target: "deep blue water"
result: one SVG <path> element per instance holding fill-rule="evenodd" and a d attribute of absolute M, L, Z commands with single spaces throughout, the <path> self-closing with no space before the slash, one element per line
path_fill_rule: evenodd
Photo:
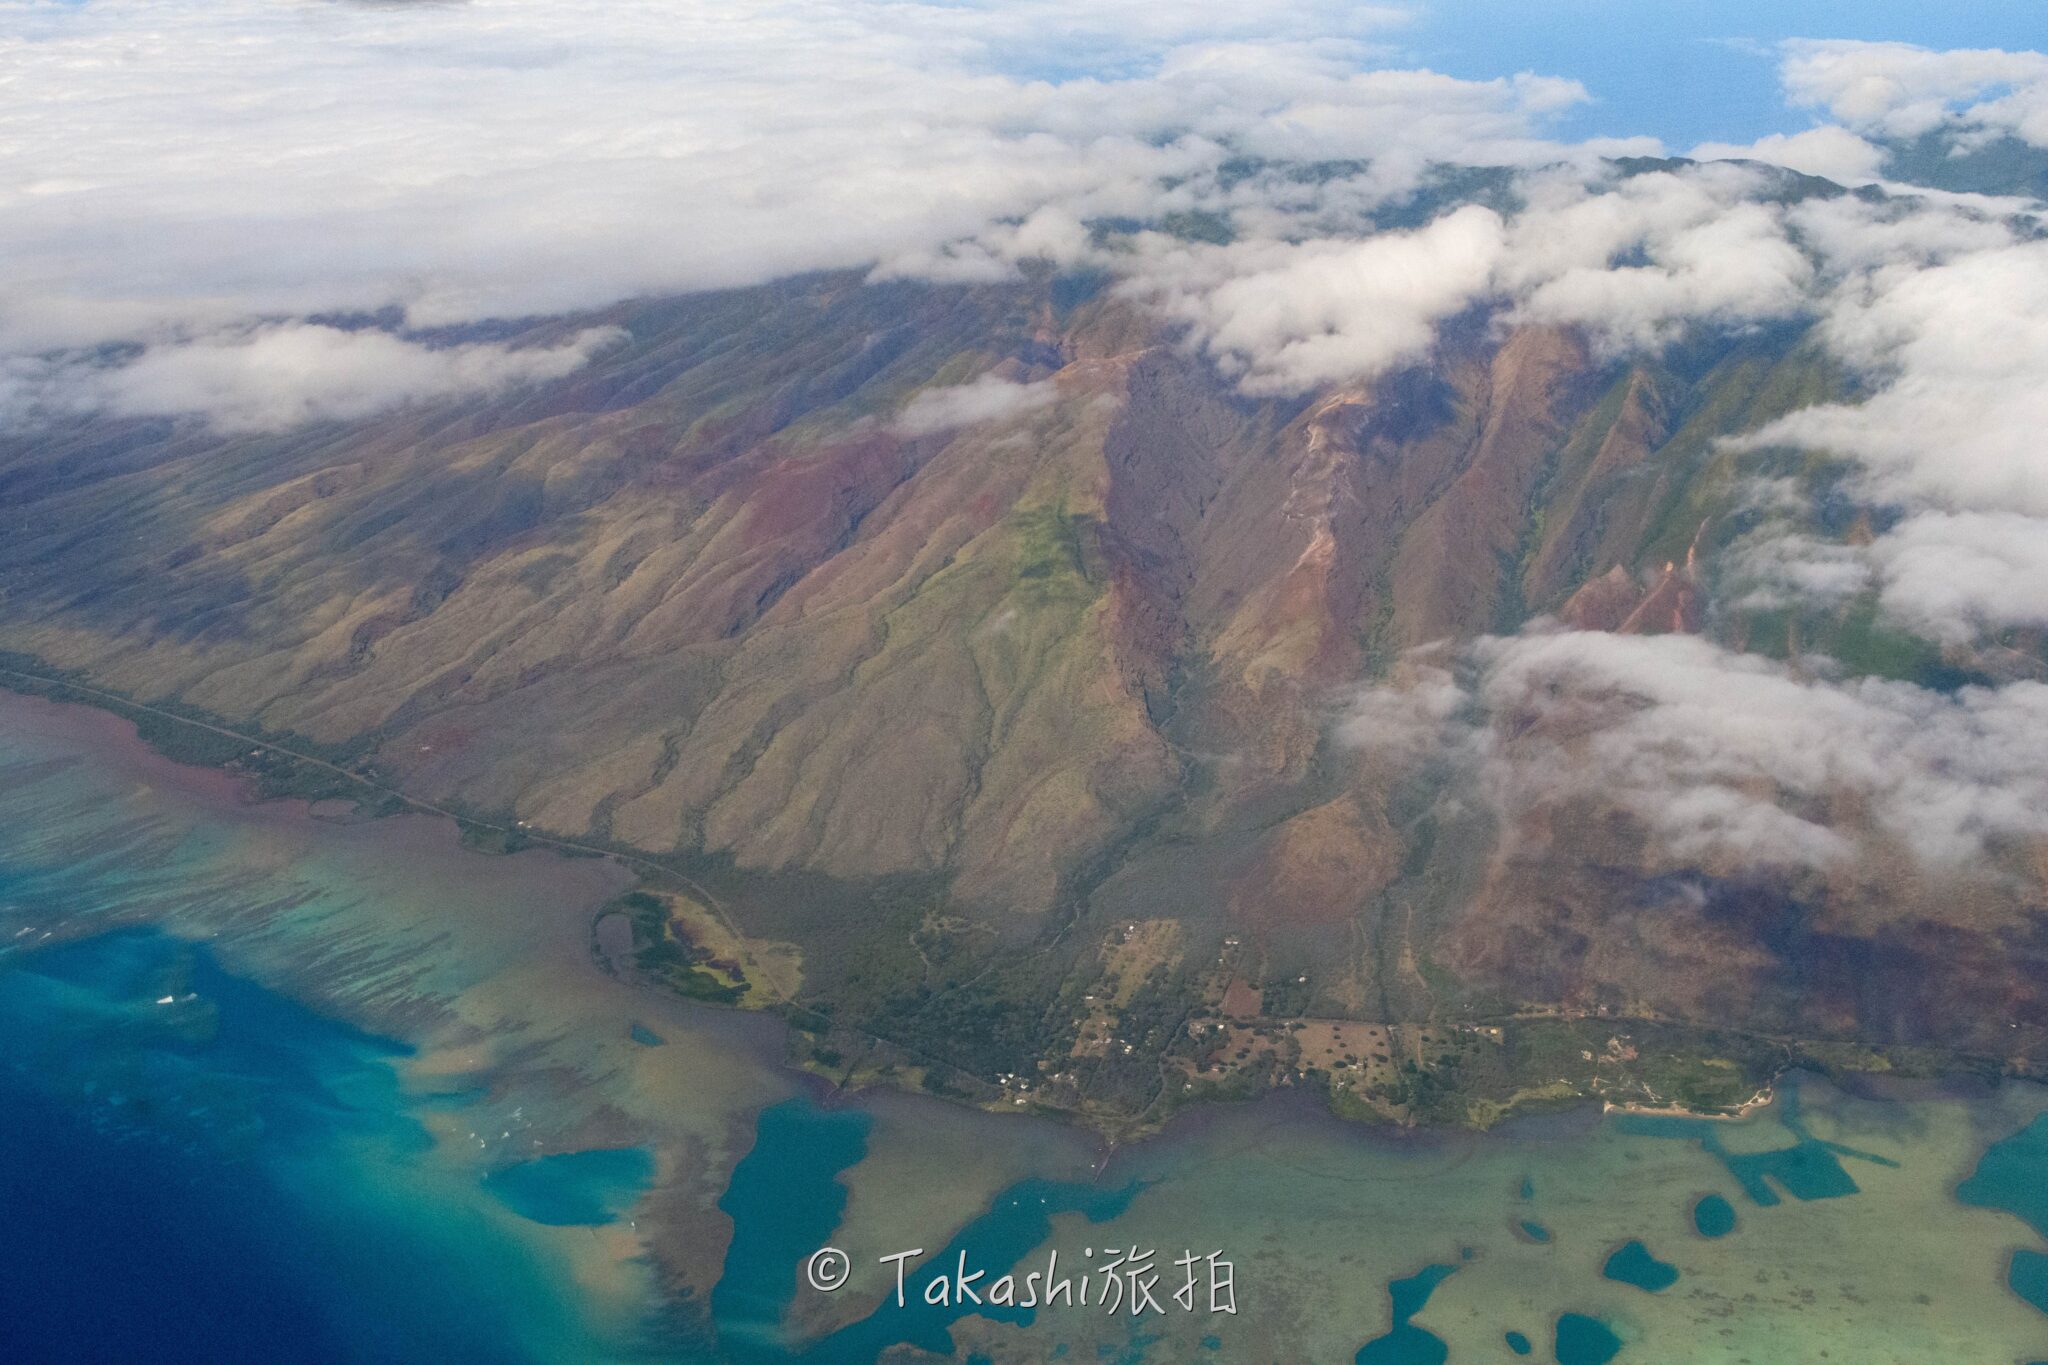
<path fill-rule="evenodd" d="M 653 1178 L 652 1154 L 637 1146 L 553 1154 L 498 1169 L 481 1182 L 431 1184 L 412 1169 L 433 1146 L 390 1066 L 406 1049 L 335 1022 L 219 968 L 207 950 L 154 930 L 123 930 L 0 964 L 0 1281 L 8 1288 L 0 1325 L 0 1361 L 129 1361 L 283 1365 L 302 1362 L 591 1360 L 618 1352 L 583 1338 L 563 1266 L 547 1264 L 509 1233 L 501 1208 L 535 1225 L 595 1226 L 625 1215 Z M 866 1155 L 867 1115 L 798 1099 L 767 1109 L 721 1203 L 736 1228 L 711 1304 L 722 1359 L 785 1361 L 795 1357 L 781 1330 L 803 1258 L 836 1232 L 846 1197 L 838 1176 Z M 1120 1215 L 1139 1189 L 1031 1180 L 1013 1187 L 910 1275 L 907 1307 L 884 1306 L 805 1352 L 804 1359 L 858 1363 L 900 1342 L 950 1353 L 949 1325 L 968 1311 L 1028 1324 L 1030 1309 L 925 1304 L 922 1287 L 964 1247 L 977 1267 L 1007 1268 L 1049 1237 L 1053 1215 L 1075 1211 L 1094 1223 Z M 687 1358 L 649 1337 L 661 1360 Z"/>
<path fill-rule="evenodd" d="M 858 1111 L 829 1112 L 799 1097 L 769 1108 L 758 1117 L 754 1148 L 739 1162 L 719 1206 L 734 1218 L 734 1233 L 711 1303 L 724 1351 L 739 1360 L 777 1360 L 787 1358 L 779 1324 L 796 1291 L 801 1261 L 827 1242 L 844 1209 L 846 1191 L 837 1176 L 864 1157 L 870 1118 Z"/>
<path fill-rule="evenodd" d="M 401 1170 L 429 1141 L 405 1112 L 389 1062 L 401 1049 L 334 1023 L 220 970 L 206 952 L 152 931 L 122 931 L 38 954 L 0 969 L 0 1227 L 0 1279 L 8 1288 L 0 1325 L 0 1359 L 12 1361 L 292 1362 L 528 1360 L 531 1342 L 562 1326 L 547 1269 L 456 1199 L 437 1205 L 425 1191 L 387 1188 L 365 1174 Z"/>
<path fill-rule="evenodd" d="M 346 1356 L 309 1288 L 278 1261 L 277 1225 L 261 1228 L 209 1194 L 186 1154 L 109 1137 L 84 1115 L 31 1089 L 0 1080 L 0 1222 L 8 1231 L 0 1247 L 0 1276 L 8 1284 L 7 1311 L 0 1315 L 0 1356 L 12 1360 L 166 1360 L 260 1362 L 277 1359 L 280 1343 L 294 1343 L 288 1354 L 304 1361 L 340 1360 Z"/>

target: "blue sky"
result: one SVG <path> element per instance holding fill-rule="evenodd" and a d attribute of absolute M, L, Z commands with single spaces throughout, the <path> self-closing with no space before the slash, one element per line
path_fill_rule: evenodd
<path fill-rule="evenodd" d="M 1813 121 L 1804 111 L 1786 111 L 1778 92 L 1774 44 L 1791 37 L 1903 41 L 1934 48 L 1982 47 L 2038 49 L 2048 37 L 2048 6 L 2037 0 L 1646 0 L 1442 0 L 1418 9 L 1414 21 L 1386 36 L 1401 48 L 1393 63 L 1412 62 L 1473 80 L 1525 71 L 1577 78 L 1597 101 L 1565 117 L 1555 130 L 1563 137 L 1650 134 L 1681 150 L 1703 140 L 1748 141 L 1769 132 L 1798 130 Z"/>

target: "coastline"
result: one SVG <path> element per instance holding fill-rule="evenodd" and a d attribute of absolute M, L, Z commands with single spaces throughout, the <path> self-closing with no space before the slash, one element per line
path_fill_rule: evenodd
<path fill-rule="evenodd" d="M 607 976 L 589 959 L 590 915 L 633 881 L 625 870 L 600 860 L 558 858 L 542 848 L 481 860 L 444 819 L 337 820 L 303 799 L 255 799 L 242 778 L 165 758 L 107 709 L 0 695 L 0 730 L 19 743 L 29 800 L 58 799 L 47 833 L 29 825 L 22 852 L 60 868 L 76 865 L 75 884 L 97 889 L 94 829 L 117 829 L 142 871 L 114 896 L 34 900 L 6 908 L 54 937 L 24 939 L 25 956 L 134 929 L 158 929 L 218 961 L 223 971 L 331 1020 L 400 1046 L 391 1064 L 411 1116 L 433 1139 L 420 1158 L 440 1169 L 488 1172 L 543 1156 L 636 1146 L 656 1153 L 652 1193 L 631 1224 L 521 1231 L 565 1259 L 564 1281 L 587 1285 L 605 1304 L 632 1302 L 643 1281 L 662 1287 L 654 1302 L 687 1317 L 718 1276 L 731 1225 L 713 1202 L 754 1142 L 759 1114 L 796 1096 L 822 1108 L 858 1107 L 890 1131 L 913 1131 L 947 1160 L 948 1178 L 926 1197 L 943 1201 L 943 1216 L 966 1218 L 1034 1168 L 1079 1178 L 1101 1162 L 1103 1143 L 1086 1130 L 888 1089 L 857 1096 L 790 1064 L 787 1022 L 764 1012 L 713 1008 Z M 886 1226 L 897 1207 L 917 1207 L 895 1193 L 858 1200 L 867 1221 Z M 74 832 L 67 809 L 86 818 Z"/>
<path fill-rule="evenodd" d="M 1570 1289 L 1569 1307 L 1600 1309 L 1617 1290 L 1545 1267 L 1550 1246 L 1603 1247 L 1643 1234 L 1726 1177 L 1697 1126 L 1634 1134 L 1589 1104 L 1512 1116 L 1487 1132 L 1443 1125 L 1366 1125 L 1333 1112 L 1312 1086 L 1277 1087 L 1248 1102 L 1190 1104 L 1141 1140 L 1111 1140 L 1063 1117 L 984 1108 L 891 1085 L 855 1091 L 789 1064 L 784 1023 L 757 1011 L 712 1008 L 605 976 L 586 952 L 590 910 L 629 878 L 597 860 L 550 858 L 543 849 L 479 861 L 441 819 L 342 820 L 301 800 L 251 800 L 247 784 L 221 772 L 170 762 L 99 709 L 0 699 L 23 761 L 14 804 L 24 852 L 60 867 L 119 829 L 126 853 L 112 883 L 80 864 L 79 888 L 146 882 L 132 905 L 75 897 L 29 917 L 52 927 L 77 909 L 79 937 L 125 921 L 160 923 L 256 984 L 342 1021 L 375 1024 L 417 1049 L 394 1064 L 412 1113 L 437 1140 L 424 1160 L 443 1173 L 495 1171 L 540 1155 L 639 1146 L 654 1154 L 654 1175 L 629 1224 L 518 1230 L 520 1237 L 566 1258 L 556 1283 L 592 1286 L 596 1308 L 654 1303 L 693 1331 L 716 1330 L 702 1296 L 723 1277 L 734 1217 L 718 1205 L 768 1109 L 800 1096 L 811 1113 L 856 1112 L 869 1132 L 864 1154 L 833 1177 L 848 1193 L 834 1241 L 868 1260 L 886 1248 L 942 1246 L 1000 1210 L 1021 1179 L 1147 1192 L 1119 1226 L 1161 1244 L 1198 1237 L 1234 1256 L 1262 1315 L 1233 1326 L 1244 1358 L 1346 1358 L 1383 1327 L 1381 1285 L 1410 1272 L 1419 1253 L 1449 1261 L 1460 1246 L 1484 1246 L 1451 1291 L 1500 1305 L 1529 1282 Z M 838 1296 L 798 1295 L 791 1339 L 817 1342 L 868 1317 L 886 1290 L 871 1271 Z M 1796 1075 L 1778 1093 L 1790 1117 L 1802 1092 L 1822 1134 L 1888 1151 L 1882 1125 L 1830 1127 L 1841 1108 L 1872 1113 L 1816 1078 Z M 1311 1267 L 1354 1256 L 1359 1267 L 1298 1311 L 1271 1312 L 1273 1285 L 1298 1284 Z M 1944 1187 L 1857 1165 L 1857 1177 L 1874 1198 L 1946 1199 Z M 1700 1275 L 1729 1283 L 1758 1247 L 1702 1243 L 1691 1254 L 1735 1259 Z M 1015 1329 L 975 1319 L 959 1324 L 962 1350 L 987 1349 Z M 1555 1235 L 1547 1246 L 1513 1239 L 1514 1218 L 1534 1217 Z M 1622 1173 L 1653 1172 L 1632 1204 L 1609 1199 Z M 1754 1141 L 1728 1138 L 1732 1151 L 1783 1141 L 1767 1110 Z M 2032 1113 L 2048 1095 L 2014 1092 L 1995 1113 Z M 328 906 L 305 903 L 298 886 L 309 881 L 341 892 Z M 1086 1239 L 1078 1222 L 1057 1234 L 1064 1257 Z M 1955 1146 L 1954 1170 L 1968 1172 L 1975 1146 Z M 1989 1299 L 1994 1280 L 1987 1250 L 1977 1278 Z M 1974 1088 L 1941 1087 L 1978 1104 Z M 1536 1195 L 1515 1193 L 1533 1171 Z"/>
<path fill-rule="evenodd" d="M 214 807 L 277 808 L 332 822 L 319 806 L 349 800 L 360 819 L 411 816 L 450 824 L 467 852 L 502 855 L 531 849 L 571 860 L 602 860 L 647 883 L 679 888 L 717 917 L 740 944 L 749 942 L 721 899 L 699 880 L 653 855 L 482 817 L 449 801 L 423 798 L 279 740 L 147 703 L 71 678 L 21 669 L 22 655 L 0 655 L 0 695 L 105 719 L 96 740 L 147 755 L 159 774 Z M 922 1057 L 914 1071 L 857 1068 L 838 1075 L 806 1055 L 798 1040 L 824 1038 L 804 1027 L 807 1022 L 848 1029 L 884 1051 L 917 1056 L 916 1047 L 864 1028 L 842 1025 L 794 1000 L 766 1007 L 690 1000 L 629 970 L 616 978 L 628 989 L 668 1005 L 745 1015 L 776 1014 L 783 1046 L 776 1065 L 830 1097 L 893 1093 L 936 1099 L 979 1114 L 1050 1122 L 1087 1136 L 1106 1162 L 1117 1149 L 1158 1136 L 1188 1111 L 1210 1106 L 1236 1107 L 1289 1091 L 1316 1092 L 1317 1103 L 1339 1121 L 1365 1130 L 1478 1132 L 1529 1116 L 1575 1110 L 1738 1121 L 1770 1107 L 1778 1080 L 1788 1067 L 1817 1064 L 1790 1054 L 1800 1040 L 1772 1038 L 1789 1056 L 1750 1098 L 1731 1108 L 1614 1101 L 1591 1089 L 1568 1096 L 1522 1097 L 1479 1120 L 1468 1116 L 1450 1121 L 1362 1112 L 1308 1083 L 1270 1082 L 1241 1095 L 1205 1095 L 1133 1116 L 1096 1114 L 1012 1095 L 1007 1088 L 986 1096 L 987 1082 L 938 1059 Z M 281 778 L 276 769 L 251 771 L 245 763 L 257 753 L 316 774 L 320 784 L 303 792 L 304 778 Z M 222 756 L 212 762 L 175 749 L 168 736 L 194 733 Z M 958 1087 L 928 1086 L 920 1073 L 934 1063 L 968 1084 Z M 1982 1075 L 1985 1059 L 1969 1058 L 1930 1076 Z M 1885 1069 L 1822 1064 L 1823 1075 L 1885 1075 Z M 1607 1016 L 1616 1025 L 1639 1021 Z"/>
<path fill-rule="evenodd" d="M 1732 1122 L 1744 1120 L 1775 1104 L 1779 1077 L 1774 1079 L 1743 1104 L 1727 1110 L 1700 1110 L 1678 1105 L 1656 1105 L 1602 1101 L 1600 1111 L 1603 1115 L 1615 1113 L 1654 1117 L 1688 1118 Z"/>

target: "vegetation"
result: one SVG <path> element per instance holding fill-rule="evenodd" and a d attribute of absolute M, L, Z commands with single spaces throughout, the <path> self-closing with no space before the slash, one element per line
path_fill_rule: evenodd
<path fill-rule="evenodd" d="M 750 986 L 737 967 L 716 961 L 709 951 L 683 934 L 666 898 L 645 890 L 635 890 L 616 899 L 601 911 L 621 913 L 631 922 L 633 962 L 640 972 L 689 999 L 727 1005 L 738 1002 Z"/>

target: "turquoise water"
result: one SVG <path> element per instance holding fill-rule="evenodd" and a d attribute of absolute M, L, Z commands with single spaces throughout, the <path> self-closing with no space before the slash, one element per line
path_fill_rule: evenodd
<path fill-rule="evenodd" d="M 485 1189 L 521 1217 L 546 1226 L 600 1226 L 618 1221 L 639 1200 L 654 1176 L 654 1154 L 642 1146 L 557 1153 L 508 1166 L 485 1176 Z"/>
<path fill-rule="evenodd" d="M 1528 1356 L 1533 1351 L 1533 1344 L 1527 1336 L 1520 1332 L 1511 1330 L 1505 1333 L 1505 1342 L 1509 1349 L 1517 1356 Z"/>
<path fill-rule="evenodd" d="M 1631 1285 L 1650 1293 L 1660 1293 L 1668 1289 L 1679 1280 L 1678 1268 L 1654 1257 L 1640 1240 L 1631 1240 L 1609 1255 L 1602 1271 L 1604 1278 Z"/>
<path fill-rule="evenodd" d="M 837 1176 L 865 1156 L 870 1119 L 859 1111 L 827 1112 L 799 1097 L 763 1111 L 757 1122 L 753 1149 L 739 1163 L 718 1206 L 734 1219 L 734 1233 L 710 1303 L 723 1348 L 738 1361 L 786 1359 L 781 1320 L 794 1296 L 802 1260 L 829 1239 L 845 1207 L 846 1193 Z"/>
<path fill-rule="evenodd" d="M 1726 1145 L 1721 1125 L 1712 1120 L 1656 1115 L 1617 1115 L 1616 1126 L 1622 1131 L 1644 1136 L 1694 1141 L 1719 1159 L 1756 1205 L 1768 1207 L 1781 1202 L 1774 1184 L 1801 1201 L 1841 1198 L 1858 1193 L 1859 1187 L 1843 1163 L 1844 1158 L 1895 1168 L 1895 1160 L 1815 1137 L 1804 1123 L 1797 1086 L 1787 1086 L 1779 1097 L 1774 1117 L 1796 1140 L 1789 1146 L 1758 1152 L 1737 1152 Z"/>
<path fill-rule="evenodd" d="M 1051 1236 L 1054 1215 L 1079 1213 L 1088 1223 L 1103 1223 L 1122 1215 L 1141 1188 L 1136 1183 L 1106 1189 L 1079 1183 L 1033 1179 L 1006 1190 L 983 1215 L 972 1221 L 906 1279 L 903 1306 L 897 1307 L 892 1295 L 867 1318 L 827 1336 L 802 1354 L 801 1359 L 835 1365 L 872 1361 L 886 1348 L 902 1344 L 949 1356 L 956 1348 L 948 1326 L 970 1316 L 1027 1326 L 1036 1319 L 1037 1309 L 928 1303 L 927 1291 L 932 1282 L 957 1268 L 964 1253 L 969 1267 L 986 1269 L 991 1277 L 1013 1268 Z M 1081 1263 L 1057 1272 L 1048 1260 L 1045 1264 L 1046 1282 L 1082 1271 Z"/>
<path fill-rule="evenodd" d="M 2008 1282 L 2013 1290 L 2036 1308 L 2048 1314 L 2048 1254 L 2021 1248 L 2015 1252 L 2009 1269 Z"/>
<path fill-rule="evenodd" d="M 1974 1172 L 1955 1190 L 1958 1201 L 1975 1206 L 2002 1209 L 2024 1220 L 2044 1237 L 2048 1237 L 2048 1115 L 2043 1115 L 2019 1132 L 1987 1149 Z M 2048 1254 L 2023 1248 L 2014 1253 L 2007 1278 L 2012 1290 L 2044 1313 L 2048 1313 Z"/>
<path fill-rule="evenodd" d="M 1718 1239 L 1733 1231 L 1737 1223 L 1737 1217 L 1734 1209 L 1727 1199 L 1717 1194 L 1707 1194 L 1696 1201 L 1692 1214 L 1694 1226 L 1702 1236 L 1712 1239 Z"/>
<path fill-rule="evenodd" d="M 0 1361 L 341 1361 L 874 1360 L 897 1345 L 967 1358 L 1125 1361 L 1362 1359 L 1381 1365 L 1511 1358 L 1519 1340 L 1539 1360 L 1696 1363 L 1828 1358 L 1876 1365 L 2039 1358 L 2048 1248 L 2029 1244 L 2048 1216 L 2048 1100 L 2029 1086 L 1859 1099 L 1792 1077 L 1773 1108 L 1743 1124 L 1577 1114 L 1511 1124 L 1493 1135 L 1377 1134 L 1339 1123 L 1299 1094 L 1196 1113 L 1107 1160 L 1068 1133 L 901 1096 L 816 1100 L 724 1029 L 736 1016 L 668 1007 L 590 970 L 582 893 L 546 954 L 548 902 L 518 898 L 554 864 L 437 853 L 405 822 L 335 826 L 226 802 L 192 813 L 160 771 L 20 764 L 0 723 L 0 945 L 67 928 L 99 936 L 28 952 L 0 950 L 0 1284 Z M 1094 1312 L 925 1303 L 923 1289 L 963 1251 L 993 1275 L 1131 1244 L 1218 1249 L 1236 1260 L 1242 1315 L 1107 1320 Z M 872 1268 L 878 1250 L 924 1244 L 899 1309 L 873 1279 L 833 1300 L 802 1286 L 803 1259 L 832 1243 Z M 1661 1294 L 1602 1279 L 1602 1249 L 1634 1242 L 1683 1262 L 1684 1284 Z M 375 1029 L 352 1027 L 293 999 L 320 1000 Z M 1746 1197 L 1738 1235 L 1709 1235 Z"/>
<path fill-rule="evenodd" d="M 847 1194 L 838 1177 L 865 1156 L 871 1119 L 859 1110 L 829 1110 L 801 1096 L 763 1111 L 758 1121 L 754 1147 L 736 1168 L 720 1207 L 734 1218 L 734 1235 L 710 1302 L 721 1348 L 733 1360 L 769 1362 L 798 1358 L 847 1365 L 874 1360 L 884 1349 L 905 1344 L 946 1355 L 954 1351 L 949 1326 L 967 1316 L 1027 1325 L 1037 1316 L 1033 1308 L 927 1300 L 927 1287 L 958 1269 L 964 1252 L 970 1269 L 987 1272 L 976 1288 L 985 1297 L 994 1281 L 1049 1238 L 1054 1215 L 1078 1213 L 1093 1224 L 1122 1214 L 1140 1187 L 1099 1188 L 1086 1184 L 1034 1179 L 1012 1186 L 940 1249 L 906 1267 L 902 1305 L 889 1293 L 873 1312 L 805 1349 L 790 1341 L 783 1326 L 812 1252 L 829 1244 L 840 1226 Z M 1081 1274 L 1070 1253 L 1067 1269 L 1047 1271 L 1047 1281 Z"/>
<path fill-rule="evenodd" d="M 1619 1354 L 1624 1343 L 1605 1322 L 1592 1316 L 1569 1312 L 1561 1315 L 1556 1323 L 1554 1353 L 1558 1365 L 1605 1365 Z"/>
<path fill-rule="evenodd" d="M 1543 1225 L 1533 1221 L 1523 1220 L 1518 1223 L 1521 1230 L 1530 1240 L 1540 1244 L 1549 1243 L 1552 1239 L 1552 1233 Z"/>
<path fill-rule="evenodd" d="M 2048 1237 L 2048 1131 L 2048 1115 L 2042 1115 L 2019 1132 L 1989 1147 L 1970 1176 L 1957 1185 L 1956 1198 L 1972 1206 L 2003 1209 L 2021 1218 L 2043 1236 Z"/>
<path fill-rule="evenodd" d="M 1409 1319 L 1424 1308 L 1437 1287 L 1459 1269 L 1454 1265 L 1432 1264 L 1411 1276 L 1392 1281 L 1388 1287 L 1392 1310 L 1392 1324 L 1388 1333 L 1367 1343 L 1356 1355 L 1357 1365 L 1443 1365 L 1448 1356 L 1448 1346 L 1441 1338 L 1412 1324 Z"/>

